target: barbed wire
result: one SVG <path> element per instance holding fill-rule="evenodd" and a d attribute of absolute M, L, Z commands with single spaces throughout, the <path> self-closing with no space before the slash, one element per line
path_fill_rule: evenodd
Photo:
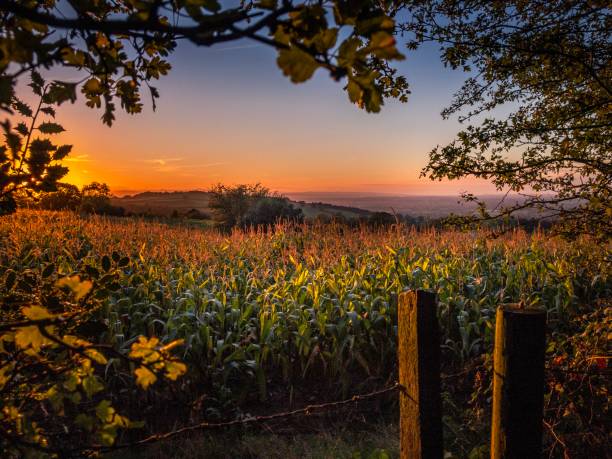
<path fill-rule="evenodd" d="M 85 452 L 107 452 L 146 445 L 171 438 L 188 432 L 204 430 L 209 430 L 248 425 L 283 419 L 300 415 L 310 415 L 316 412 L 328 411 L 352 404 L 381 396 L 392 392 L 405 390 L 398 382 L 391 386 L 363 394 L 359 394 L 343 400 L 308 405 L 298 409 L 265 415 L 254 416 L 217 423 L 203 422 L 183 427 L 172 431 L 159 434 L 155 434 L 137 441 L 109 446 L 104 446 L 92 448 L 88 448 Z"/>
<path fill-rule="evenodd" d="M 179 435 L 194 431 L 211 430 L 256 424 L 303 415 L 308 416 L 316 412 L 319 413 L 336 409 L 352 404 L 371 399 L 396 391 L 404 393 L 409 399 L 414 400 L 406 391 L 405 387 L 398 382 L 390 386 L 363 394 L 354 395 L 349 398 L 341 400 L 308 405 L 302 408 L 265 415 L 251 416 L 223 422 L 212 423 L 206 421 L 190 425 L 168 432 L 151 435 L 140 440 L 108 446 L 96 446 L 70 450 L 61 452 L 76 453 L 83 455 L 91 455 L 102 452 L 109 452 L 147 445 L 172 438 Z M 588 372 L 557 368 L 546 368 L 546 372 L 578 373 L 587 376 L 593 376 L 598 375 L 609 376 L 610 372 Z M 440 382 L 469 374 L 471 370 L 464 370 L 457 373 L 440 375 Z"/>

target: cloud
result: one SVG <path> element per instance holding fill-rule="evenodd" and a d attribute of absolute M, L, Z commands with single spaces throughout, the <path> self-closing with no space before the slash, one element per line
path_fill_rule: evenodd
<path fill-rule="evenodd" d="M 156 172 L 175 172 L 187 169 L 209 168 L 229 164 L 228 162 L 217 162 L 197 164 L 179 164 L 185 159 L 181 157 L 169 157 L 165 158 L 159 158 L 143 160 L 145 163 L 153 165 Z"/>
<path fill-rule="evenodd" d="M 183 159 L 184 158 L 179 158 L 171 157 L 169 158 L 161 158 L 146 160 L 143 161 L 146 163 L 155 164 L 159 166 L 165 166 L 169 163 L 182 161 Z"/>
<path fill-rule="evenodd" d="M 81 154 L 83 155 L 78 155 L 73 157 L 69 157 L 65 159 L 65 161 L 70 162 L 90 162 L 89 155 L 87 154 Z"/>

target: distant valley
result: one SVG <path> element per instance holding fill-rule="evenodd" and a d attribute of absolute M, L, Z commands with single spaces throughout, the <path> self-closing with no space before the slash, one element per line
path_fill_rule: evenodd
<path fill-rule="evenodd" d="M 349 192 L 342 193 L 334 192 L 296 192 L 285 194 L 296 207 L 300 208 L 307 219 L 323 215 L 331 216 L 340 214 L 349 219 L 369 216 L 374 212 L 386 212 L 432 219 L 443 217 L 452 214 L 468 214 L 474 211 L 475 204 L 462 202 L 459 196 L 441 196 L 395 195 Z M 147 192 L 112 198 L 112 204 L 123 208 L 130 213 L 166 216 L 176 213 L 183 215 L 193 209 L 203 213 L 209 213 L 209 193 L 204 191 L 179 192 Z M 494 208 L 501 199 L 501 195 L 490 195 L 482 197 L 490 208 Z M 520 198 L 509 198 L 505 200 L 505 205 L 515 204 Z M 533 211 L 523 212 L 521 216 L 525 217 L 537 215 Z"/>

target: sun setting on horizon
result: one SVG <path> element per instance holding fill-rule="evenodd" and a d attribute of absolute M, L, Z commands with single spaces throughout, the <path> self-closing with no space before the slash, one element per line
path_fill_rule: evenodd
<path fill-rule="evenodd" d="M 100 110 L 87 108 L 82 104 L 62 104 L 57 115 L 67 130 L 59 138 L 75 147 L 66 161 L 70 171 L 65 180 L 80 186 L 95 180 L 108 183 L 114 193 L 121 194 L 146 191 L 206 189 L 216 183 L 262 183 L 279 192 L 324 191 L 428 195 L 457 195 L 464 191 L 490 194 L 498 191 L 484 180 L 434 181 L 419 176 L 431 149 L 452 139 L 458 125 L 454 120 L 443 120 L 440 113 L 462 80 L 441 66 L 434 48 L 419 51 L 397 66 L 409 77 L 412 93 L 405 104 L 389 100 L 381 113 L 369 114 L 349 103 L 340 84 L 318 71 L 312 81 L 297 85 L 290 83 L 275 66 L 275 52 L 265 47 L 222 47 L 203 50 L 187 45 L 171 57 L 174 70 L 157 85 L 162 96 L 154 112 L 147 99 L 141 114 L 132 116 L 119 112 L 112 127 L 102 126 Z"/>

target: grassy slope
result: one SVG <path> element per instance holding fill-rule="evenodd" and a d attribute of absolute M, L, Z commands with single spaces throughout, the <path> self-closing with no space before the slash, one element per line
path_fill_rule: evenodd
<path fill-rule="evenodd" d="M 206 213 L 210 213 L 209 204 L 209 193 L 201 191 L 191 191 L 187 192 L 148 192 L 112 199 L 113 205 L 123 207 L 129 212 L 139 214 L 144 213 L 162 216 L 170 216 L 175 209 L 181 215 L 192 209 Z M 370 211 L 348 207 L 329 204 L 298 202 L 293 201 L 294 205 L 302 210 L 305 217 L 311 219 L 321 215 L 331 216 L 340 214 L 349 219 L 370 215 Z"/>

